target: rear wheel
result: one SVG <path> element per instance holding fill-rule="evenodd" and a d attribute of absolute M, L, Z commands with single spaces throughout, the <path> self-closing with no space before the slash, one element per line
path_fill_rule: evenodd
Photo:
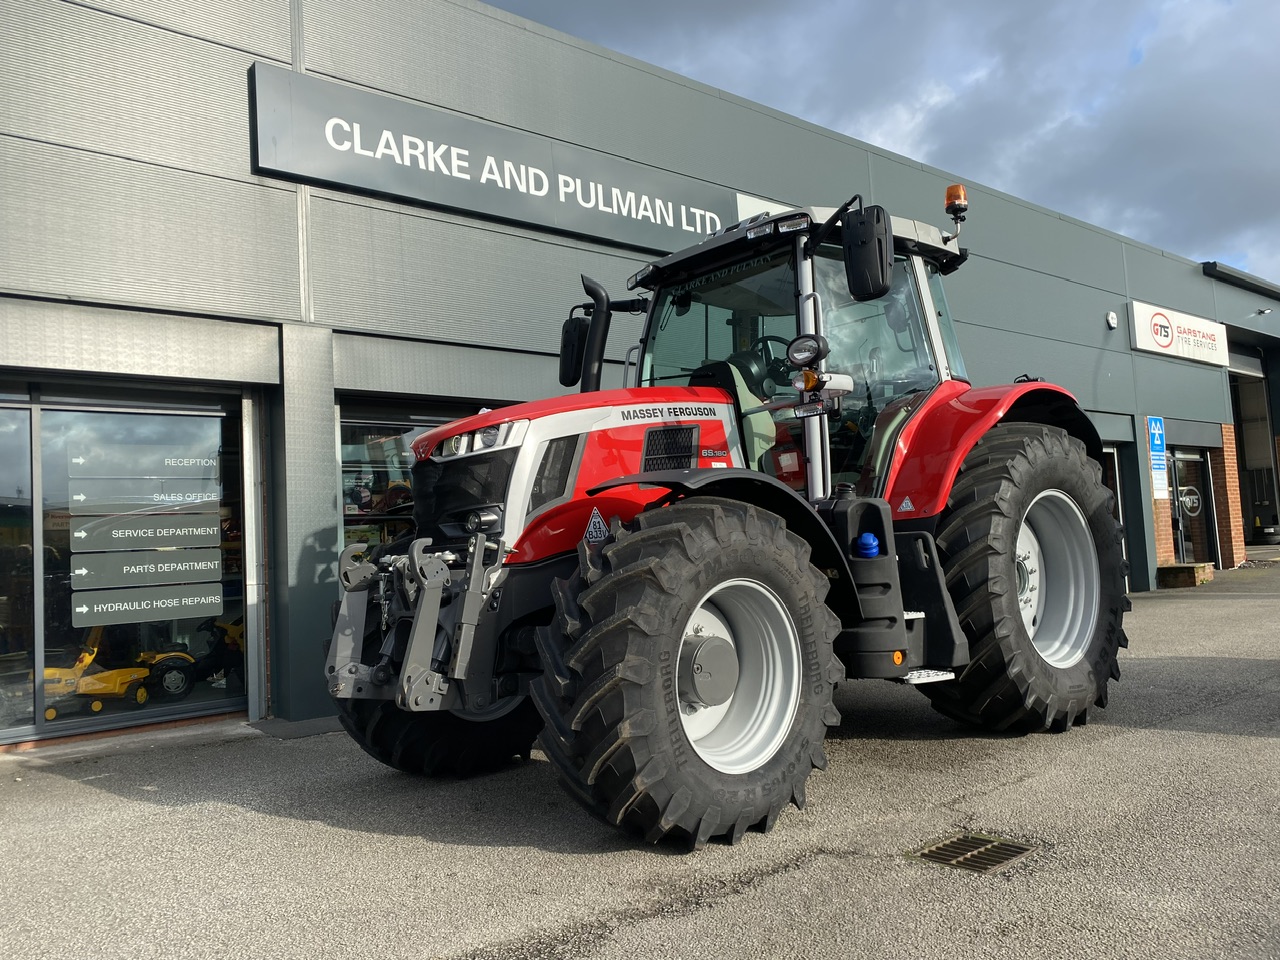
<path fill-rule="evenodd" d="M 181 700 L 190 694 L 194 684 L 194 665 L 189 661 L 180 657 L 161 658 L 150 666 L 150 674 L 147 684 L 151 689 L 153 695 L 166 700 Z"/>
<path fill-rule="evenodd" d="M 1086 722 L 1090 706 L 1106 706 L 1108 680 L 1119 678 L 1116 651 L 1127 644 L 1121 621 L 1130 604 L 1124 593 L 1125 564 L 1121 550 L 1122 532 L 1112 513 L 1112 493 L 1102 484 L 1100 467 L 1087 457 L 1083 444 L 1056 427 L 1014 423 L 995 426 L 966 458 L 938 527 L 938 545 L 952 601 L 970 643 L 970 662 L 956 680 L 918 687 L 944 715 L 1000 731 L 1061 730 Z"/>
<path fill-rule="evenodd" d="M 772 513 L 735 501 L 696 498 L 641 514 L 627 529 L 617 526 L 599 551 L 582 546 L 579 576 L 556 584 L 557 622 L 539 632 L 538 643 L 545 674 L 533 686 L 533 699 L 546 722 L 541 744 L 569 792 L 594 814 L 653 843 L 671 835 L 697 848 L 718 835 L 736 843 L 748 827 L 770 830 L 786 803 L 804 806 L 806 780 L 814 767 L 825 767 L 824 726 L 840 722 L 831 698 L 834 684 L 844 674 L 831 649 L 839 623 L 822 602 L 829 583 L 808 561 L 810 549 Z"/>

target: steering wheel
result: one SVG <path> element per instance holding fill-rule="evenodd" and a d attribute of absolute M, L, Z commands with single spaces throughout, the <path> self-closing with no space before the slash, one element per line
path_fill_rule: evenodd
<path fill-rule="evenodd" d="M 780 336 L 766 335 L 754 339 L 749 346 L 749 350 L 754 351 L 758 350 L 763 361 L 767 378 L 778 384 L 786 384 L 790 382 L 792 373 L 790 364 L 786 357 L 786 351 L 790 342 Z M 779 344 L 782 348 L 782 356 L 774 357 L 768 348 L 770 344 Z"/>

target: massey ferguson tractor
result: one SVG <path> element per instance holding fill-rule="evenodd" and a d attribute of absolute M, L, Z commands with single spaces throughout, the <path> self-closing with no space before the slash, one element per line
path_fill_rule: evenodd
<path fill-rule="evenodd" d="M 413 442 L 413 534 L 393 544 L 348 546 L 339 562 L 343 594 L 326 660 L 327 683 L 347 732 L 373 757 L 404 772 L 448 777 L 494 769 L 539 745 L 571 795 L 596 816 L 651 843 L 672 837 L 696 849 L 713 837 L 737 842 L 749 827 L 769 831 L 786 805 L 804 806 L 807 777 L 825 764 L 824 731 L 840 721 L 832 691 L 844 680 L 876 678 L 915 686 L 948 718 L 993 731 L 1067 731 L 1105 703 L 1123 633 L 1125 563 L 1111 494 L 1101 481 L 1099 436 L 1073 397 L 1062 388 L 1024 377 L 1008 386 L 974 388 L 968 381 L 941 281 L 967 259 L 955 237 L 854 199 L 835 210 L 806 209 L 753 217 L 646 266 L 627 282 L 645 296 L 613 303 L 600 285 L 582 278 L 590 301 L 572 310 L 562 335 L 561 382 L 581 391 L 499 409 L 434 429 Z M 600 389 L 605 345 L 613 312 L 644 312 L 643 337 L 628 357 L 622 389 Z M 958 235 L 967 207 L 963 187 L 951 187 L 946 202 Z"/>

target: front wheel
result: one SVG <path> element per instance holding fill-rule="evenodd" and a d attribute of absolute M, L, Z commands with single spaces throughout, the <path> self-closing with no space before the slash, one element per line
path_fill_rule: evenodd
<path fill-rule="evenodd" d="M 533 699 L 546 722 L 541 745 L 570 793 L 595 815 L 652 843 L 673 835 L 695 848 L 720 835 L 735 843 L 749 826 L 769 831 L 786 803 L 804 806 L 806 780 L 814 767 L 825 767 L 824 726 L 839 723 L 831 692 L 844 673 L 831 649 L 839 622 L 822 602 L 829 583 L 809 562 L 809 549 L 776 514 L 737 501 L 695 498 L 641 514 L 628 528 L 616 526 L 601 550 L 582 547 L 579 576 L 556 584 L 557 622 L 539 632 L 538 643 L 545 674 L 532 686 Z"/>
<path fill-rule="evenodd" d="M 406 773 L 429 776 L 465 777 L 498 769 L 518 757 L 527 759 L 541 725 L 541 720 L 527 697 L 514 697 L 494 705 L 493 709 L 483 714 L 460 712 L 411 712 L 400 709 L 390 700 L 337 700 L 339 719 L 343 727 L 365 752 L 386 765 Z"/>
<path fill-rule="evenodd" d="M 543 722 L 527 696 L 514 696 L 496 701 L 480 713 L 466 710 L 413 712 L 401 709 L 390 699 L 335 699 L 340 724 L 364 751 L 382 763 L 402 772 L 431 777 L 466 777 L 499 769 L 517 758 L 527 759 Z M 369 597 L 364 645 L 369 663 L 383 644 L 377 629 L 380 619 L 377 601 Z M 332 637 L 323 644 L 326 658 Z"/>
<path fill-rule="evenodd" d="M 996 425 L 966 457 L 938 526 L 937 541 L 951 598 L 970 644 L 970 662 L 956 680 L 919 687 L 943 715 L 992 729 L 1016 731 L 1062 730 L 1086 722 L 1090 706 L 1106 707 L 1108 680 L 1119 678 L 1116 651 L 1127 644 L 1121 621 L 1130 605 L 1123 588 L 1127 565 L 1122 556 L 1122 530 L 1112 514 L 1112 493 L 1102 484 L 1100 467 L 1087 457 L 1083 444 L 1057 427 L 1012 423 Z"/>

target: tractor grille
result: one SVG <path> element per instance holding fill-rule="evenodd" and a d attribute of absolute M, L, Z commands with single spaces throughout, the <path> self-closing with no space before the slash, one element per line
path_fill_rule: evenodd
<path fill-rule="evenodd" d="M 968 834 L 958 834 L 913 852 L 910 856 L 939 864 L 982 873 L 993 872 L 1035 851 L 1035 846 L 988 836 Z"/>
<path fill-rule="evenodd" d="M 653 427 L 646 432 L 643 451 L 642 470 L 647 471 L 686 469 L 694 467 L 697 450 L 698 425 L 690 425 Z"/>

